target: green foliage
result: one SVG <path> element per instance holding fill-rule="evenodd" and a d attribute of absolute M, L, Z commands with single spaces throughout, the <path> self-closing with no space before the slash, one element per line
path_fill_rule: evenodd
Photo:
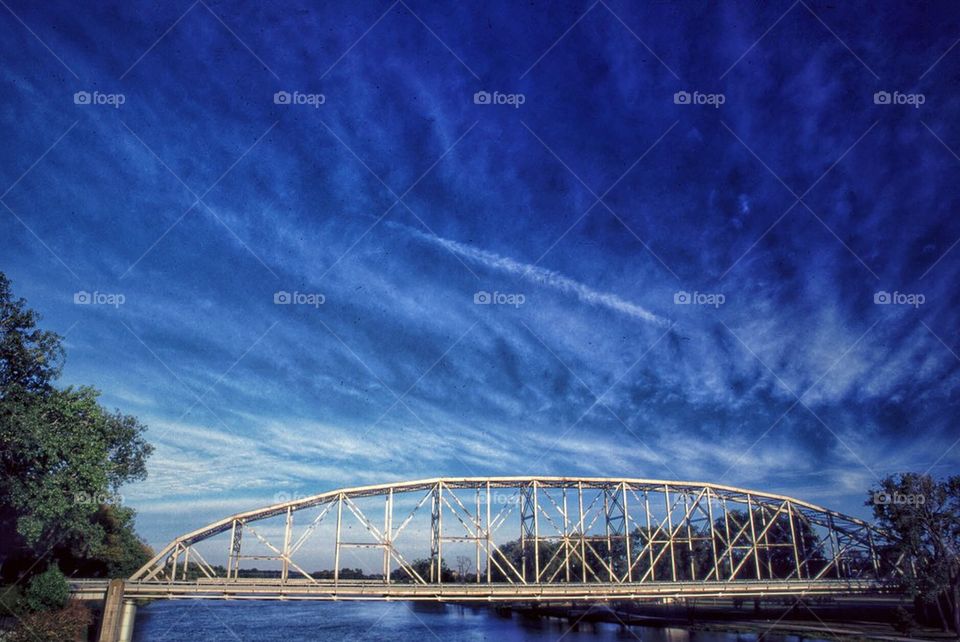
<path fill-rule="evenodd" d="M 49 389 L 51 381 L 59 376 L 63 359 L 63 351 L 60 343 L 61 339 L 56 333 L 35 328 L 39 317 L 38 313 L 27 308 L 24 298 L 14 299 L 9 281 L 0 271 L 0 320 L 2 327 L 0 338 L 0 398 L 19 392 L 32 393 Z"/>
<path fill-rule="evenodd" d="M 428 558 L 421 558 L 410 563 L 410 567 L 424 580 L 428 582 L 436 582 L 437 579 L 432 572 L 435 562 Z M 411 582 L 418 581 L 405 570 L 397 568 L 391 574 L 391 580 L 398 582 Z M 456 577 L 454 573 L 447 565 L 447 561 L 443 559 L 441 567 L 441 578 L 443 582 L 451 582 L 455 581 Z"/>
<path fill-rule="evenodd" d="M 7 278 L 0 272 L 0 462 L 0 563 L 4 577 L 13 578 L 48 550 L 69 573 L 83 568 L 86 574 L 126 574 L 144 559 L 145 548 L 133 532 L 133 511 L 121 507 L 116 493 L 123 484 L 146 477 L 146 460 L 153 449 L 144 439 L 145 428 L 136 418 L 104 409 L 98 402 L 99 392 L 90 387 L 60 389 L 53 386 L 63 361 L 59 335 L 36 328 L 39 314 L 27 308 L 23 299 L 14 299 Z"/>
<path fill-rule="evenodd" d="M 23 602 L 27 609 L 33 612 L 56 610 L 64 607 L 69 599 L 69 586 L 65 577 L 58 567 L 54 565 L 31 578 L 23 595 Z"/>
<path fill-rule="evenodd" d="M 39 395 L 21 396 L 3 403 L 0 412 L 0 433 L 4 446 L 0 456 L 4 477 L 0 484 L 0 492 L 17 514 L 16 530 L 29 547 L 47 549 L 56 537 L 71 534 L 79 547 L 78 554 L 86 554 L 103 539 L 102 529 L 90 519 L 101 503 L 105 503 L 123 482 L 144 478 L 145 460 L 151 449 L 140 435 L 143 429 L 133 418 L 107 413 L 97 402 L 97 392 L 91 388 L 69 389 Z"/>
<path fill-rule="evenodd" d="M 132 509 L 117 505 L 101 505 L 93 520 L 103 529 L 105 535 L 102 546 L 99 551 L 98 559 L 105 567 L 101 574 L 111 577 L 128 577 L 153 557 L 153 552 L 136 534 L 134 528 L 135 513 Z"/>
<path fill-rule="evenodd" d="M 942 626 L 960 633 L 960 476 L 953 476 L 939 483 L 927 474 L 906 473 L 885 478 L 879 486 L 870 490 L 867 504 L 872 506 L 878 525 L 894 535 L 893 558 L 903 557 L 907 563 L 901 564 L 906 589 L 939 616 Z"/>

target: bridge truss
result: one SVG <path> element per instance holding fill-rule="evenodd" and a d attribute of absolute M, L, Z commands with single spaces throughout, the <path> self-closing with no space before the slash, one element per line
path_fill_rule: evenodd
<path fill-rule="evenodd" d="M 493 477 L 489 478 L 443 478 L 343 489 L 288 501 L 222 519 L 173 540 L 127 581 L 128 594 L 158 597 L 223 597 L 265 599 L 351 599 L 516 600 L 624 599 L 673 596 L 841 594 L 895 589 L 903 560 L 893 557 L 888 537 L 868 523 L 794 498 L 715 484 L 637 479 L 534 477 Z M 380 572 L 361 578 L 345 567 L 353 562 Z"/>

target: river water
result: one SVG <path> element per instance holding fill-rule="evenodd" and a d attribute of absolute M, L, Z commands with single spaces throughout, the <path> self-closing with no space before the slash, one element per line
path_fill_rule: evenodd
<path fill-rule="evenodd" d="M 519 615 L 503 616 L 489 609 L 436 604 L 397 602 L 255 602 L 173 601 L 161 600 L 140 608 L 137 615 L 134 639 L 138 642 L 158 641 L 175 642 L 202 640 L 282 641 L 323 640 L 334 642 L 360 640 L 389 640 L 398 642 L 467 641 L 513 642 L 523 640 L 555 642 L 561 639 L 565 642 L 624 640 L 642 640 L 646 642 L 756 642 L 758 635 L 753 633 L 690 632 L 679 628 L 621 627 L 617 625 L 581 623 L 574 631 L 565 620 L 527 617 Z M 817 639 L 767 635 L 764 642 L 823 642 Z"/>

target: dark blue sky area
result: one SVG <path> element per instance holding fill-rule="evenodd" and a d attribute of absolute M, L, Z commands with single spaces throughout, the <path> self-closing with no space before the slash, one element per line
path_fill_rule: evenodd
<path fill-rule="evenodd" d="M 97 385 L 107 404 L 142 417 L 157 448 L 147 481 L 124 490 L 152 544 L 232 511 L 343 485 L 443 475 L 566 474 L 697 479 L 779 491 L 862 515 L 865 488 L 892 471 L 958 472 L 958 304 L 960 161 L 960 11 L 955 3 L 594 3 L 216 2 L 35 3 L 1 0 L 0 49 L 0 267 L 67 343 L 65 382 Z"/>

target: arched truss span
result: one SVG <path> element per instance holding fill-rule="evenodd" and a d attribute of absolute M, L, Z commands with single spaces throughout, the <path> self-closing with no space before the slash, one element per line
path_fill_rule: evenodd
<path fill-rule="evenodd" d="M 494 477 L 486 478 L 441 478 L 335 490 L 233 515 L 176 538 L 130 578 L 130 586 L 230 585 L 252 582 L 250 565 L 271 567 L 258 581 L 289 596 L 319 596 L 323 599 L 347 599 L 359 593 L 370 599 L 411 596 L 415 599 L 465 599 L 473 594 L 495 600 L 500 595 L 568 596 L 635 597 L 670 594 L 709 594 L 834 593 L 881 590 L 896 586 L 902 560 L 892 557 L 889 537 L 866 522 L 794 498 L 717 484 L 639 479 L 546 477 Z M 343 573 L 359 550 L 366 554 L 364 580 Z"/>

